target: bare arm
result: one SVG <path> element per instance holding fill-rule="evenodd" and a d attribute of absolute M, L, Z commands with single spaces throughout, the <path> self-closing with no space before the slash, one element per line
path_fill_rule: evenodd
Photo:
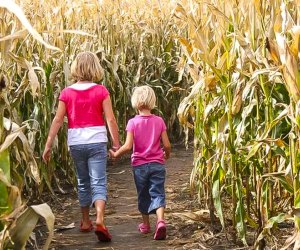
<path fill-rule="evenodd" d="M 119 149 L 118 148 L 120 147 L 119 136 L 118 128 L 115 116 L 114 115 L 112 108 L 112 105 L 110 97 L 108 96 L 103 102 L 103 108 L 105 117 L 109 131 L 112 140 L 113 148 Z"/>
<path fill-rule="evenodd" d="M 166 160 L 167 159 L 170 157 L 171 149 L 171 145 L 166 131 L 163 131 L 162 134 L 162 141 L 164 150 L 164 154 Z"/>
<path fill-rule="evenodd" d="M 131 132 L 127 132 L 126 139 L 125 143 L 116 151 L 114 152 L 113 150 L 109 150 L 110 154 L 113 158 L 115 158 L 119 157 L 128 152 L 131 151 L 133 144 L 133 133 Z"/>
<path fill-rule="evenodd" d="M 56 113 L 56 114 L 53 120 L 49 131 L 47 140 L 46 142 L 44 151 L 42 157 L 45 163 L 46 162 L 47 163 L 50 159 L 51 154 L 51 150 L 52 144 L 59 130 L 63 123 L 66 110 L 65 103 L 61 101 L 59 101 L 58 107 Z"/>

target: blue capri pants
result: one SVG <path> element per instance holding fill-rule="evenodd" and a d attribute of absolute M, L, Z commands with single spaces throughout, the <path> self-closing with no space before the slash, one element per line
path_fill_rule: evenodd
<path fill-rule="evenodd" d="M 74 145 L 70 146 L 71 155 L 74 161 L 77 178 L 78 192 L 79 202 L 81 207 L 85 207 L 93 205 L 96 200 L 101 200 L 106 201 L 107 191 L 107 179 L 106 175 L 107 157 L 107 143 L 103 142 L 101 143 L 94 143 L 88 144 Z"/>
<path fill-rule="evenodd" d="M 133 168 L 134 179 L 137 191 L 138 199 L 138 208 L 141 213 L 146 215 L 155 213 L 157 209 L 161 207 L 165 207 L 166 204 L 165 199 L 165 187 L 164 187 L 166 172 L 164 165 L 156 162 L 151 162 L 143 165 L 135 166 Z"/>

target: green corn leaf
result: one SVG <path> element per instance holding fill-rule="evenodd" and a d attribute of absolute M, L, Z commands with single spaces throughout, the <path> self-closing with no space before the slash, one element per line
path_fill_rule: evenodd
<path fill-rule="evenodd" d="M 271 229 L 276 225 L 286 220 L 289 216 L 283 213 L 281 213 L 276 216 L 270 218 L 260 234 L 256 240 L 255 245 L 257 246 L 260 241 L 266 236 L 270 234 L 270 229 Z"/>
<path fill-rule="evenodd" d="M 212 192 L 214 203 L 215 208 L 221 223 L 223 228 L 225 227 L 225 225 L 223 213 L 222 208 L 221 197 L 220 186 L 222 181 L 224 177 L 224 171 L 220 166 L 214 171 L 213 176 L 213 183 Z"/>
<path fill-rule="evenodd" d="M 258 149 L 259 150 L 263 144 L 262 142 L 255 142 L 255 143 L 252 147 L 251 145 L 251 149 L 247 156 L 246 160 L 248 160 L 257 153 Z"/>
<path fill-rule="evenodd" d="M 237 204 L 235 213 L 236 223 L 236 228 L 240 238 L 241 239 L 245 246 L 247 246 L 246 237 L 246 230 L 245 219 L 246 217 L 244 208 L 243 203 L 243 194 L 242 190 L 241 177 L 239 177 L 235 183 L 236 187 Z"/>
<path fill-rule="evenodd" d="M 10 181 L 10 161 L 9 154 L 8 150 L 3 150 L 5 151 L 0 152 L 0 168 L 4 175 L 7 180 Z M 0 215 L 2 215 L 4 213 L 8 212 L 9 208 L 8 201 L 8 192 L 6 184 L 1 181 L 0 182 Z M 1 223 L 0 225 L 1 227 Z"/>

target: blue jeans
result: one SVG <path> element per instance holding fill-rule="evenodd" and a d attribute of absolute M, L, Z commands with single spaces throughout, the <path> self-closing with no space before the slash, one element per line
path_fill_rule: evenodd
<path fill-rule="evenodd" d="M 107 143 L 91 143 L 93 144 L 71 145 L 70 148 L 71 155 L 74 160 L 77 178 L 78 188 L 78 194 L 80 206 L 83 207 L 91 206 L 97 200 L 102 200 L 106 201 L 107 189 L 106 164 L 107 166 Z"/>
<path fill-rule="evenodd" d="M 138 207 L 139 211 L 143 214 L 150 214 L 155 213 L 157 209 L 161 207 L 165 207 L 166 203 L 165 202 L 165 190 L 164 186 L 166 173 L 164 165 L 156 162 L 149 163 L 133 167 L 134 178 L 137 191 L 138 199 Z"/>

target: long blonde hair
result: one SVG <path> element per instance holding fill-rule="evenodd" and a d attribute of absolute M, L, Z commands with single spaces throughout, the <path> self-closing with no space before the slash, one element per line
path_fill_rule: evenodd
<path fill-rule="evenodd" d="M 76 81 L 87 81 L 96 82 L 102 80 L 104 73 L 103 69 L 100 64 L 99 60 L 95 54 L 91 52 L 87 51 L 85 52 L 80 52 L 76 57 L 71 66 L 71 77 Z"/>

